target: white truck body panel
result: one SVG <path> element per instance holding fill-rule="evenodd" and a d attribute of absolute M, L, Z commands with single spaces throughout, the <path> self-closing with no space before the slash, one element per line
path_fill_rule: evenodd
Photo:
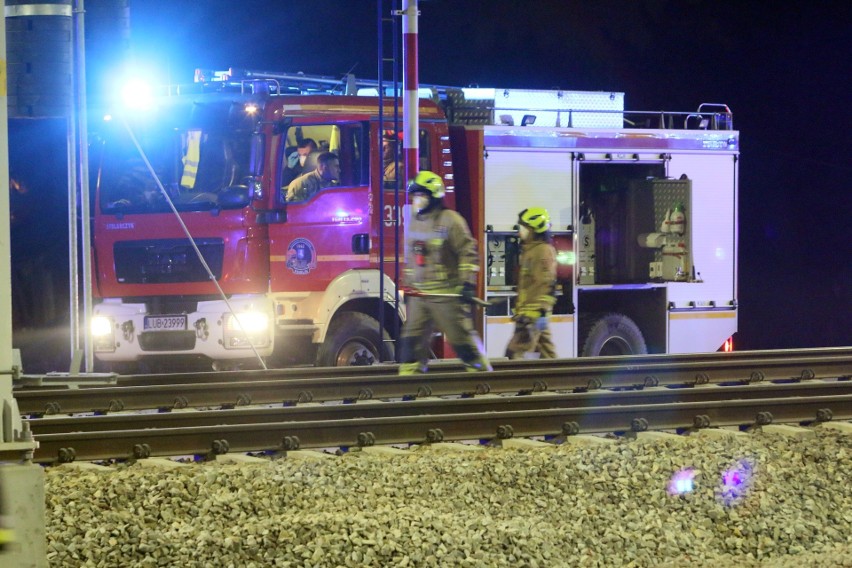
<path fill-rule="evenodd" d="M 518 212 L 537 203 L 547 203 L 554 227 L 565 228 L 572 223 L 571 184 L 571 157 L 565 150 L 545 148 L 511 148 L 491 147 L 486 149 L 488 154 L 485 164 L 485 222 L 492 226 L 494 231 L 512 231 L 517 224 Z"/>
<path fill-rule="evenodd" d="M 485 344 L 486 354 L 490 359 L 499 358 L 505 355 L 506 347 L 514 332 L 515 325 L 510 316 L 487 316 L 485 320 Z M 552 338 L 559 358 L 572 358 L 576 356 L 574 348 L 575 342 L 575 333 L 574 316 L 563 314 L 551 316 L 549 326 Z M 527 354 L 527 358 L 538 359 L 538 354 Z"/>
<path fill-rule="evenodd" d="M 735 333 L 737 329 L 737 312 L 733 310 L 715 311 L 698 310 L 690 312 L 670 312 L 668 318 L 668 353 L 689 353 L 712 352 L 718 350 L 722 341 Z"/>
<path fill-rule="evenodd" d="M 466 95 L 493 101 L 494 124 L 505 124 L 510 117 L 512 125 L 522 125 L 525 116 L 535 116 L 535 126 L 553 127 L 606 128 L 621 128 L 623 123 L 624 93 L 616 92 L 595 92 L 521 89 L 465 89 Z M 598 111 L 593 113 L 581 111 Z"/>
<path fill-rule="evenodd" d="M 736 178 L 736 164 L 732 155 L 673 154 L 669 168 L 670 175 L 675 178 L 686 172 L 692 181 L 692 206 L 686 211 L 687 223 L 691 233 L 691 249 L 692 261 L 701 282 L 669 283 L 669 298 L 678 308 L 689 307 L 693 301 L 696 306 L 707 306 L 711 301 L 718 307 L 729 306 L 736 295 L 736 194 L 733 190 Z"/>

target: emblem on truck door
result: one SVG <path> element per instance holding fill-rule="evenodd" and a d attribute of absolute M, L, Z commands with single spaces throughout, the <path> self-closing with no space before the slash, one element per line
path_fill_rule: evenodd
<path fill-rule="evenodd" d="M 295 274 L 307 274 L 317 266 L 315 247 L 310 241 L 304 238 L 297 238 L 288 245 L 286 266 Z"/>

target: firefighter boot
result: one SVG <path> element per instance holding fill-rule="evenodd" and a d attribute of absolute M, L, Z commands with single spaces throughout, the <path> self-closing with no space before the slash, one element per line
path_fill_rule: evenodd
<path fill-rule="evenodd" d="M 469 372 L 475 372 L 492 371 L 493 369 L 486 357 L 478 350 L 467 345 L 451 346 L 465 365 L 465 370 Z"/>
<path fill-rule="evenodd" d="M 401 363 L 399 367 L 398 375 L 408 375 L 421 374 L 426 373 L 427 369 L 426 365 L 420 362 L 412 362 L 408 363 Z"/>
<path fill-rule="evenodd" d="M 400 359 L 400 363 L 398 375 L 410 375 L 424 373 L 428 370 L 427 362 L 417 356 L 419 345 L 419 338 L 415 337 L 403 337 L 399 339 Z"/>

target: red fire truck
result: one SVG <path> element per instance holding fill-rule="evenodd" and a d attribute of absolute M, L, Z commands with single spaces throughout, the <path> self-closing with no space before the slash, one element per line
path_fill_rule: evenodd
<path fill-rule="evenodd" d="M 394 360 L 394 338 L 405 316 L 403 293 L 396 287 L 406 215 L 405 180 L 383 179 L 382 140 L 394 132 L 395 99 L 378 97 L 375 85 L 304 75 L 231 71 L 199 79 L 103 123 L 90 152 L 97 168 L 93 250 L 96 303 L 91 327 L 96 358 L 109 366 L 191 359 L 213 362 L 214 368 L 229 368 L 264 359 L 277 366 L 370 364 Z M 477 320 L 489 357 L 501 357 L 511 331 L 518 247 L 515 225 L 519 211 L 532 205 L 549 208 L 559 260 L 558 301 L 552 325 L 560 357 L 718 351 L 737 330 L 737 201 L 739 140 L 726 105 L 704 104 L 690 112 L 626 112 L 623 93 L 422 87 L 419 103 L 419 169 L 433 170 L 445 179 L 448 203 L 465 215 L 478 242 L 482 269 L 478 293 L 491 304 Z M 340 158 L 339 180 L 305 201 L 286 202 L 289 180 L 313 168 L 316 154 L 326 150 Z M 317 150 L 299 159 L 297 147 L 310 138 Z"/>

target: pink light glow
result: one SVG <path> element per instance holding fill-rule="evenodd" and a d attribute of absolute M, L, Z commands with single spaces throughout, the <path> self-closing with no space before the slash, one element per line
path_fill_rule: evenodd
<path fill-rule="evenodd" d="M 668 493 L 671 495 L 681 495 L 692 492 L 694 488 L 694 477 L 696 476 L 696 472 L 691 468 L 687 468 L 678 471 L 673 474 L 668 485 Z"/>

